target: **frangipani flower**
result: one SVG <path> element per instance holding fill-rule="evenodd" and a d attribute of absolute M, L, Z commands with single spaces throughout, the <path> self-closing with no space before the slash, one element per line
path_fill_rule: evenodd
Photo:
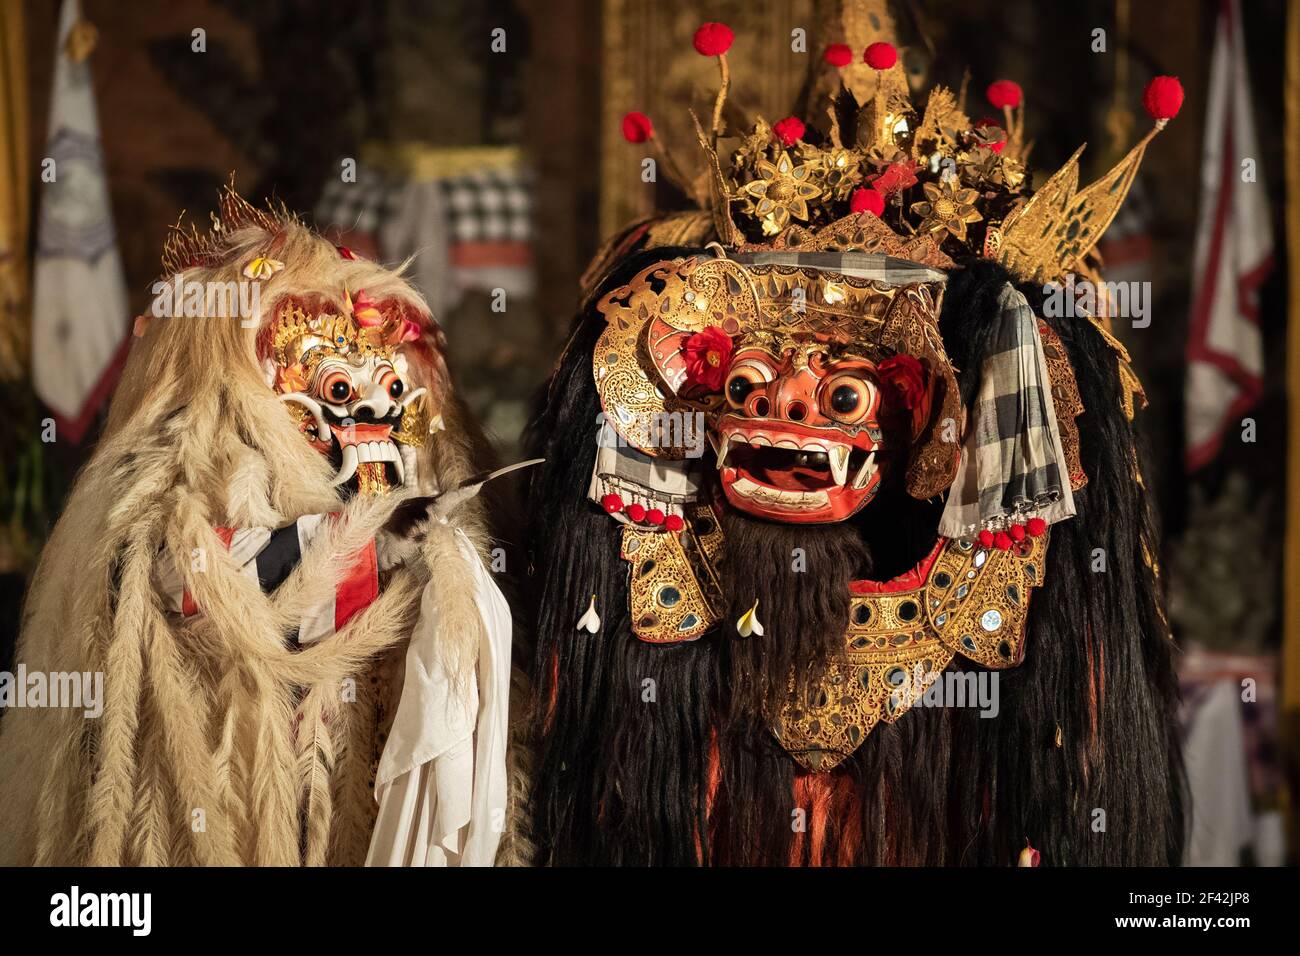
<path fill-rule="evenodd" d="M 284 269 L 284 263 L 275 259 L 259 256 L 250 261 L 243 271 L 245 277 L 256 280 L 268 280 L 276 273 Z"/>
<path fill-rule="evenodd" d="M 577 630 L 585 630 L 589 633 L 594 635 L 598 632 L 601 626 L 601 621 L 596 611 L 595 601 L 597 596 L 593 594 L 588 608 L 579 620 L 576 627 Z"/>
<path fill-rule="evenodd" d="M 755 634 L 760 637 L 764 635 L 764 629 L 757 616 L 756 610 L 759 602 L 756 598 L 752 607 L 741 616 L 736 625 L 738 633 L 743 637 L 748 637 Z"/>

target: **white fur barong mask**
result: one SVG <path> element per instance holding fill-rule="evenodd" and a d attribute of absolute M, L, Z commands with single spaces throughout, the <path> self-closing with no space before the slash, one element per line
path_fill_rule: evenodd
<path fill-rule="evenodd" d="M 451 511 L 411 513 L 411 499 L 455 487 L 475 472 L 471 427 L 453 396 L 441 355 L 441 336 L 420 296 L 397 274 L 336 247 L 282 211 L 257 211 L 228 189 L 212 233 L 178 232 L 169 241 L 152 314 L 142 317 L 103 438 L 79 479 L 44 551 L 30 591 L 16 658 L 29 672 L 104 674 L 103 716 L 57 707 L 12 710 L 0 724 L 0 864 L 227 865 L 492 864 L 508 814 L 504 756 L 511 617 L 480 557 L 487 540 L 476 499 L 463 500 Z"/>

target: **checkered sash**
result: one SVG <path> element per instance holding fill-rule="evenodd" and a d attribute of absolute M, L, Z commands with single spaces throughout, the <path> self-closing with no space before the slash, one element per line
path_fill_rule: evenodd
<path fill-rule="evenodd" d="M 602 422 L 598 427 L 597 453 L 589 494 L 591 501 L 599 502 L 607 494 L 617 494 L 625 505 L 640 504 L 647 510 L 658 509 L 666 515 L 685 517 L 685 507 L 696 500 L 699 489 L 699 458 L 676 460 L 651 457 L 623 441 L 609 424 Z M 621 521 L 627 520 L 619 513 L 616 518 Z"/>
<path fill-rule="evenodd" d="M 828 251 L 785 251 L 773 251 L 732 254 L 729 258 L 743 265 L 773 265 L 822 270 L 861 279 L 880 281 L 890 285 L 902 285 L 932 282 L 946 282 L 947 274 L 911 261 L 876 253 Z"/>
<path fill-rule="evenodd" d="M 1076 514 L 1054 408 L 1043 350 L 1034 315 L 1024 296 L 1007 284 L 1000 295 L 997 334 L 992 352 L 984 357 L 977 396 L 969 415 L 958 474 L 950 490 L 938 531 L 948 537 L 965 538 L 983 529 L 1002 530 L 1007 524 L 1038 516 L 1050 524 Z"/>

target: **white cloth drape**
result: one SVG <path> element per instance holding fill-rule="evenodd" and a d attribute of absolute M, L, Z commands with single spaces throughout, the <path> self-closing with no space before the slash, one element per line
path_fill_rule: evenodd
<path fill-rule="evenodd" d="M 462 558 L 473 568 L 477 604 L 483 621 L 476 680 L 459 687 L 449 680 L 440 661 L 436 636 L 441 615 L 428 587 L 424 592 L 420 613 L 407 653 L 405 679 L 397 713 L 379 764 L 375 790 L 379 811 L 366 862 L 371 866 L 492 866 L 506 817 L 507 793 L 506 751 L 511 637 L 511 616 L 507 603 L 463 531 L 455 532 Z"/>

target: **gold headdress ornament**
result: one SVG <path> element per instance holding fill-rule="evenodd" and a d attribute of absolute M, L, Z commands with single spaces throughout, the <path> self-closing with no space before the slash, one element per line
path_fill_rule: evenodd
<path fill-rule="evenodd" d="M 928 237 L 954 263 L 981 257 L 998 262 L 1023 281 L 1053 282 L 1072 272 L 1093 275 L 1095 246 L 1125 200 L 1148 143 L 1181 106 L 1182 90 L 1176 77 L 1156 77 L 1143 97 L 1155 127 L 1112 169 L 1092 184 L 1079 188 L 1079 150 L 1035 192 L 1024 167 L 1030 146 L 1024 140 L 1023 90 L 1014 82 L 999 79 L 987 88 L 989 102 L 1003 117 L 972 122 L 964 107 L 965 96 L 939 86 L 931 90 L 922 112 L 913 104 L 896 48 L 887 39 L 893 28 L 884 2 L 840 3 L 835 14 L 823 18 L 822 29 L 867 44 L 863 53 L 842 42 L 827 48 L 821 72 L 810 86 L 810 122 L 792 116 L 772 124 L 758 116 L 748 130 L 728 134 L 721 124 L 731 76 L 724 63 L 733 35 L 723 24 L 704 24 L 695 36 L 696 50 L 719 59 L 723 81 L 708 129 L 696 118 L 697 138 L 705 159 L 697 175 L 683 174 L 659 141 L 666 171 L 686 193 L 710 211 L 715 233 L 726 246 L 789 248 L 859 212 L 873 213 L 893 236 L 882 243 L 878 235 L 875 250 L 905 257 L 920 237 Z M 623 126 L 630 141 L 654 139 L 650 120 L 630 113 Z"/>
<path fill-rule="evenodd" d="M 220 191 L 219 212 L 210 214 L 210 229 L 202 234 L 194 224 L 183 225 L 184 210 L 164 241 L 161 260 L 165 274 L 172 275 L 194 267 L 211 264 L 225 236 L 251 225 L 275 235 L 292 216 L 282 205 L 279 209 L 258 209 L 241 197 L 234 188 L 235 177 L 233 171 L 228 182 Z"/>

